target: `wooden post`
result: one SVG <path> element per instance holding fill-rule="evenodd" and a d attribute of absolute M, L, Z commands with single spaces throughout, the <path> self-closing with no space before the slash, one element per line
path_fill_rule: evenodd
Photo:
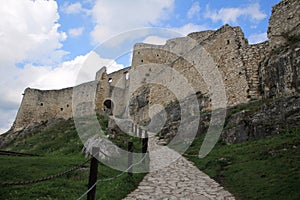
<path fill-rule="evenodd" d="M 137 125 L 134 125 L 135 129 L 134 127 L 135 131 L 135 133 L 134 131 L 135 135 L 136 137 L 138 133 L 137 129 Z"/>
<path fill-rule="evenodd" d="M 142 140 L 142 131 L 143 131 L 141 127 L 139 127 L 139 136 L 141 142 Z"/>
<path fill-rule="evenodd" d="M 144 137 L 142 139 L 142 156 L 144 157 L 147 152 L 148 146 L 148 134 L 146 129 Z M 144 165 L 146 160 L 145 161 L 145 158 L 142 162 Z"/>
<path fill-rule="evenodd" d="M 132 168 L 131 166 L 133 162 L 133 142 L 128 142 L 128 169 L 129 167 L 128 171 L 128 175 L 131 176 L 132 176 Z"/>
<path fill-rule="evenodd" d="M 131 131 L 135 137 L 134 127 L 134 123 L 132 123 L 131 126 Z"/>
<path fill-rule="evenodd" d="M 97 180 L 98 166 L 98 160 L 93 156 L 95 155 L 100 152 L 98 147 L 92 147 L 92 156 L 90 167 L 89 181 L 88 185 L 88 189 L 89 189 L 95 184 Z M 96 190 L 96 186 L 95 186 L 88 192 L 87 196 L 87 200 L 95 200 Z"/>

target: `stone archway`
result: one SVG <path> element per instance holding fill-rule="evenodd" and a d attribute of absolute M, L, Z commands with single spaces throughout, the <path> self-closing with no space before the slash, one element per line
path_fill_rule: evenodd
<path fill-rule="evenodd" d="M 112 115 L 113 113 L 113 109 L 114 105 L 111 99 L 106 99 L 103 103 L 104 107 L 104 110 L 108 115 Z"/>

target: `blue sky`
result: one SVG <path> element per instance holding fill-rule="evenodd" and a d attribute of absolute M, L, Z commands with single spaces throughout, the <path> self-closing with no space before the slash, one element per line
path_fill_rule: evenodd
<path fill-rule="evenodd" d="M 34 0 L 9 0 L 0 7 L 0 113 L 0 133 L 10 128 L 14 119 L 21 101 L 22 93 L 26 87 L 45 89 L 56 89 L 76 85 L 76 78 L 81 67 L 87 58 L 91 58 L 97 65 L 90 72 L 90 76 L 83 81 L 93 80 L 94 74 L 102 65 L 109 65 L 109 72 L 120 69 L 125 66 L 130 65 L 130 50 L 135 42 L 143 42 L 161 44 L 167 39 L 177 36 L 182 36 L 192 32 L 218 28 L 227 23 L 233 26 L 240 26 L 251 43 L 258 43 L 267 39 L 267 28 L 272 6 L 279 2 L 279 0 L 233 0 L 229 1 L 205 0 L 86 0 L 79 1 L 75 0 Z M 131 41 L 132 33 L 140 36 Z M 95 48 L 99 43 L 101 48 Z M 154 31 L 153 27 L 160 28 Z M 105 46 L 110 46 L 109 51 Z M 126 56 L 120 56 L 125 52 Z"/>

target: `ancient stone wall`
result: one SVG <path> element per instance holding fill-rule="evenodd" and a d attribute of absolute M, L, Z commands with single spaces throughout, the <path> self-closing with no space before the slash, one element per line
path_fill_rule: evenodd
<path fill-rule="evenodd" d="M 205 40 L 211 35 L 215 32 L 211 30 L 207 30 L 209 31 L 195 32 L 191 33 L 187 35 L 189 37 L 195 40 L 200 43 Z"/>
<path fill-rule="evenodd" d="M 112 101 L 113 107 L 113 114 L 118 117 L 120 117 L 124 115 L 126 115 L 126 107 L 129 101 L 129 94 L 130 74 L 130 67 L 128 67 L 123 69 L 116 72 L 114 72 L 108 75 L 108 79 L 109 89 L 108 96 L 106 96 L 105 100 L 108 99 Z"/>
<path fill-rule="evenodd" d="M 247 92 L 248 94 L 248 99 L 260 99 L 261 97 L 261 90 L 259 76 L 259 67 L 261 64 L 261 62 L 265 60 L 269 55 L 269 43 L 267 40 L 266 42 L 258 44 L 252 45 L 250 45 L 245 48 L 241 49 L 242 58 L 245 66 L 245 70 L 246 78 L 249 88 Z"/>
<path fill-rule="evenodd" d="M 300 1 L 298 0 L 284 0 L 274 6 L 273 5 L 272 14 L 269 21 L 268 36 L 270 43 L 271 48 L 276 48 L 280 46 L 283 46 L 294 40 L 295 38 L 300 37 Z"/>
<path fill-rule="evenodd" d="M 73 88 L 73 93 L 71 94 L 72 102 L 73 113 L 72 117 L 80 117 L 88 115 L 94 115 L 95 113 L 97 101 L 96 100 L 98 87 L 99 85 L 99 80 L 94 80 L 96 81 L 92 81 L 78 85 Z"/>
<path fill-rule="evenodd" d="M 106 68 L 104 67 L 103 67 L 96 73 L 96 77 L 95 80 L 98 81 L 97 88 L 96 96 L 95 101 L 95 111 L 96 109 L 99 113 L 102 109 L 103 111 L 105 108 L 103 103 L 109 94 L 109 89 L 108 76 L 106 72 Z"/>
<path fill-rule="evenodd" d="M 20 107 L 15 121 L 13 125 L 13 129 L 16 130 L 24 128 L 31 123 L 45 121 L 52 118 L 62 118 L 69 119 L 72 115 L 72 96 L 73 88 L 68 88 L 60 90 L 48 90 L 44 91 L 35 89 L 27 88 L 24 93 L 23 99 Z"/>
<path fill-rule="evenodd" d="M 248 43 L 244 36 L 244 35 L 240 27 L 232 27 L 228 25 L 225 25 L 215 32 L 200 44 L 204 46 L 204 47 L 213 57 L 222 76 L 225 87 L 228 102 L 228 106 L 230 106 L 249 101 L 247 92 L 249 88 L 248 84 L 246 80 L 246 76 L 245 72 L 246 66 L 244 65 L 240 49 L 247 47 Z"/>
<path fill-rule="evenodd" d="M 248 83 L 246 80 L 246 71 L 240 49 L 247 47 L 247 40 L 244 39 L 244 36 L 240 28 L 236 27 L 231 27 L 226 25 L 216 31 L 207 31 L 202 34 L 200 33 L 196 34 L 196 33 L 191 34 L 192 37 L 198 39 L 193 41 L 190 37 L 180 38 L 170 40 L 164 45 L 137 44 L 134 49 L 132 67 L 136 71 L 139 66 L 153 64 L 163 64 L 166 68 L 170 67 L 180 74 L 180 76 L 185 77 L 189 84 L 194 88 L 195 92 L 200 92 L 205 95 L 210 96 L 208 87 L 199 71 L 195 67 L 196 64 L 201 68 L 205 63 L 205 58 L 199 60 L 195 47 L 201 45 L 210 55 L 214 61 L 214 65 L 211 67 L 217 67 L 222 76 L 226 91 L 228 100 L 228 105 L 233 105 L 248 101 Z M 175 94 L 166 88 L 167 83 L 176 78 L 175 74 L 168 73 L 161 80 L 161 85 L 155 86 L 151 86 L 150 99 L 150 103 L 158 103 L 163 105 L 175 100 Z M 151 65 L 148 70 L 143 76 L 147 77 L 147 74 L 151 73 Z M 164 74 L 161 70 L 160 74 Z M 180 86 L 178 86 L 178 90 L 180 90 Z"/>

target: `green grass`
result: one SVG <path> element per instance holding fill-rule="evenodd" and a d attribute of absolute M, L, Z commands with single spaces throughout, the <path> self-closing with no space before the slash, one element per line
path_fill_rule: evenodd
<path fill-rule="evenodd" d="M 76 132 L 75 126 L 73 120 L 64 120 L 53 126 L 32 135 L 25 137 L 20 137 L 11 142 L 5 149 L 12 151 L 38 154 L 38 157 L 22 157 L 0 156 L 0 182 L 12 182 L 33 180 L 62 172 L 71 168 L 81 163 L 86 159 L 81 152 L 83 146 Z M 19 186 L 0 186 L 0 199 L 76 199 L 82 195 L 88 188 L 89 167 L 90 163 L 86 163 L 84 167 L 69 174 L 59 178 L 31 185 Z M 126 174 L 111 181 L 97 183 L 96 199 L 122 199 L 129 193 L 134 190 L 143 178 L 145 174 L 135 174 L 131 177 Z M 112 169 L 99 162 L 98 173 L 98 179 L 103 179 L 115 176 L 123 172 Z M 106 123 L 102 121 L 100 123 Z"/>
<path fill-rule="evenodd" d="M 242 143 L 240 144 L 226 145 L 222 142 L 218 143 L 212 151 L 205 158 L 201 159 L 191 156 L 187 156 L 189 160 L 195 163 L 198 168 L 203 171 L 223 185 L 239 199 L 263 199 L 278 200 L 282 199 L 295 200 L 300 199 L 300 127 L 288 131 L 284 134 L 261 140 Z M 204 137 L 196 139 L 186 153 L 192 155 L 197 155 Z"/>

